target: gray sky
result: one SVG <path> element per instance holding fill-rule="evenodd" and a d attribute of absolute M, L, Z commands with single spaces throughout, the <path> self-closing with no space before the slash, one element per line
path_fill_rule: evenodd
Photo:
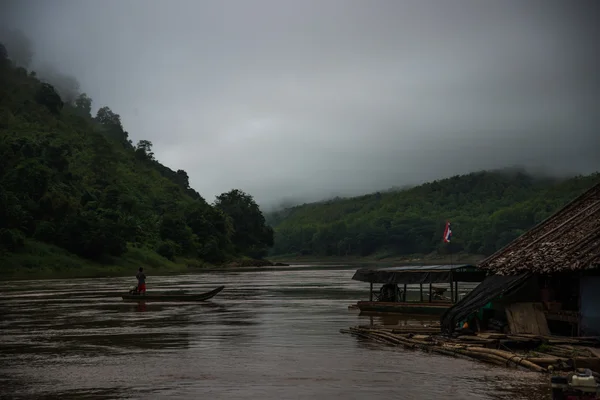
<path fill-rule="evenodd" d="M 50 64 L 77 78 L 94 101 L 94 108 L 107 105 L 120 116 L 132 140 L 151 139 L 157 158 L 168 167 L 187 170 L 192 186 L 211 202 L 215 195 L 235 187 L 251 193 L 261 205 L 268 207 L 286 199 L 318 200 L 331 195 L 354 195 L 484 169 L 520 165 L 561 173 L 590 172 L 600 170 L 600 6 L 598 1 L 478 0 L 295 0 L 97 0 L 8 1 L 0 12 L 3 23 L 23 30 L 35 43 L 35 65 Z"/>

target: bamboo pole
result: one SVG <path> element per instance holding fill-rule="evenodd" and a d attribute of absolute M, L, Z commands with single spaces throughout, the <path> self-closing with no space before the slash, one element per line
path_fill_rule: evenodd
<path fill-rule="evenodd" d="M 513 362 L 517 365 L 520 365 L 532 370 L 539 372 L 545 372 L 545 369 L 534 363 L 516 354 L 501 350 L 483 348 L 473 347 L 468 350 L 476 352 L 492 354 L 504 358 L 508 361 Z"/>
<path fill-rule="evenodd" d="M 527 360 L 533 363 L 541 366 L 545 366 L 546 368 L 551 365 L 556 365 L 562 362 L 565 362 L 569 360 L 565 358 L 555 357 L 530 357 L 532 358 L 527 358 Z"/>
<path fill-rule="evenodd" d="M 380 342 L 389 344 L 389 342 L 387 342 L 379 338 L 372 337 L 370 334 L 355 330 L 343 330 L 343 329 L 339 331 L 342 333 L 348 333 L 365 338 Z"/>
<path fill-rule="evenodd" d="M 348 333 L 373 340 L 382 343 L 397 345 L 401 345 L 407 348 L 413 349 L 417 348 L 431 352 L 447 355 L 462 355 L 495 364 L 507 366 L 511 365 L 523 367 L 536 372 L 548 372 L 545 368 L 519 355 L 505 351 L 480 347 L 470 347 L 458 345 L 455 343 L 441 343 L 435 340 L 430 341 L 405 337 L 382 330 L 362 328 L 351 328 L 348 330 L 339 330 L 343 333 Z"/>

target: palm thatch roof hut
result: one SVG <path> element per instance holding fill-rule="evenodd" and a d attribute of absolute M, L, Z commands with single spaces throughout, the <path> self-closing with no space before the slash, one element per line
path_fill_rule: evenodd
<path fill-rule="evenodd" d="M 579 271 L 600 266 L 600 184 L 597 184 L 547 219 L 483 261 L 479 263 L 479 267 L 500 275 L 512 275 L 525 272 L 546 274 L 555 272 L 574 271 Z"/>
<path fill-rule="evenodd" d="M 572 201 L 547 219 L 478 264 L 479 268 L 488 271 L 489 275 L 481 284 L 442 316 L 442 328 L 447 331 L 452 331 L 456 324 L 483 307 L 501 299 L 496 315 L 503 314 L 506 307 L 519 302 L 527 302 L 543 305 L 543 311 L 551 330 L 600 336 L 600 282 L 600 182 Z M 567 330 L 561 324 L 568 324 Z"/>

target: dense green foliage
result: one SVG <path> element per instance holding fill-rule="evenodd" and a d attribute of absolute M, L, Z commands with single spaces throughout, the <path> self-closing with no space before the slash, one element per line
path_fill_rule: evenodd
<path fill-rule="evenodd" d="M 234 256 L 262 256 L 273 241 L 273 232 L 265 225 L 263 216 L 251 196 L 235 190 L 221 196 L 217 202 L 218 207 L 209 204 L 194 190 L 190 188 L 188 175 L 184 170 L 173 171 L 154 159 L 151 142 L 142 139 L 134 146 L 122 125 L 120 116 L 107 107 L 101 107 L 94 118 L 91 114 L 93 101 L 85 94 L 72 95 L 72 90 L 57 90 L 51 83 L 39 81 L 35 74 L 15 65 L 9 58 L 10 50 L 0 44 L 0 256 L 25 250 L 29 242 L 42 242 L 59 247 L 88 260 L 108 262 L 135 248 L 155 252 L 170 260 L 180 257 L 197 258 L 216 264 Z"/>
<path fill-rule="evenodd" d="M 269 247 L 273 246 L 274 234 L 273 229 L 265 224 L 265 219 L 257 205 L 249 195 L 239 190 L 233 190 L 217 197 L 215 206 L 224 213 L 232 218 L 233 224 L 233 232 L 232 241 L 238 253 L 246 254 L 252 257 L 261 258 L 267 254 Z"/>
<path fill-rule="evenodd" d="M 562 206 L 600 181 L 600 174 L 566 179 L 537 178 L 520 171 L 504 172 L 480 172 L 432 182 L 406 190 L 374 194 L 358 197 L 297 206 L 267 215 L 267 220 L 275 229 L 275 245 L 272 251 L 274 255 L 294 254 L 324 256 L 365 256 L 375 254 L 387 256 L 457 252 L 488 255 L 499 249 L 556 211 Z M 441 241 L 446 220 L 452 223 L 453 239 L 450 248 Z"/>

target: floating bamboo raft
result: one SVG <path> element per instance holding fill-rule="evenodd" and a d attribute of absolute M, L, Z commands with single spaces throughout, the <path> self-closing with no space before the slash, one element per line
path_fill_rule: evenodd
<path fill-rule="evenodd" d="M 493 364 L 517 368 L 521 367 L 533 371 L 543 373 L 558 371 L 571 371 L 577 368 L 588 368 L 594 371 L 595 378 L 600 378 L 596 372 L 600 370 L 600 341 L 595 337 L 564 338 L 566 337 L 528 335 L 524 334 L 514 335 L 486 332 L 455 337 L 445 337 L 440 334 L 439 327 L 421 328 L 413 328 L 409 333 L 407 328 L 397 328 L 362 326 L 342 329 L 341 333 L 349 334 L 362 338 L 389 345 L 400 346 L 410 349 L 420 349 L 426 351 L 450 356 L 470 358 Z"/>

